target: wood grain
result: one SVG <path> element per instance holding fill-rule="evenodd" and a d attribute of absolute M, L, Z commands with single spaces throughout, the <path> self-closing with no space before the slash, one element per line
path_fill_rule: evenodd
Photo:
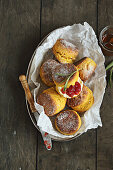
<path fill-rule="evenodd" d="M 37 132 L 32 123 L 30 119 L 26 108 L 25 101 L 24 92 L 18 79 L 19 75 L 22 73 L 26 74 L 27 66 L 28 64 L 33 52 L 38 44 L 40 37 L 40 1 L 34 0 L 28 0 L 20 1 L 16 0 L 4 1 L 0 0 L 0 170 L 34 170 L 36 167 L 36 152 Z"/>
<path fill-rule="evenodd" d="M 71 25 L 77 23 L 84 23 L 85 21 L 88 22 L 96 31 L 96 24 L 97 8 L 97 1 L 95 0 L 68 0 L 70 1 L 64 0 L 50 0 L 48 4 L 48 0 L 42 0 L 42 10 L 41 21 L 42 25 L 41 26 L 41 36 L 42 38 L 55 29 L 64 26 Z"/>
<path fill-rule="evenodd" d="M 38 146 L 39 152 L 38 164 L 39 166 L 38 168 L 42 170 L 73 170 L 95 170 L 96 168 L 96 134 L 95 130 L 91 130 L 80 137 L 72 141 L 68 142 L 53 142 L 53 148 L 51 151 L 47 151 L 44 146 L 40 135 L 38 140 L 41 141 Z M 69 0 L 71 1 L 63 0 L 50 0 L 48 4 L 48 0 L 42 0 L 42 5 L 41 26 L 41 36 L 42 38 L 46 35 L 53 30 L 62 26 L 68 25 L 76 23 L 81 23 L 85 21 L 87 21 L 96 31 L 97 17 L 97 5 L 96 0 Z"/>
<path fill-rule="evenodd" d="M 97 169 L 100 170 L 113 170 L 113 88 L 110 88 L 108 84 L 106 91 L 101 109 L 101 114 L 103 125 L 103 127 L 98 129 L 97 144 L 97 165 Z M 111 0 L 100 0 L 98 6 L 98 34 L 105 26 L 109 25 L 112 25 L 113 23 L 113 1 Z M 105 64 L 107 64 L 111 61 L 113 60 L 113 56 L 109 57 L 106 57 L 105 60 Z M 107 73 L 108 75 L 108 72 Z"/>

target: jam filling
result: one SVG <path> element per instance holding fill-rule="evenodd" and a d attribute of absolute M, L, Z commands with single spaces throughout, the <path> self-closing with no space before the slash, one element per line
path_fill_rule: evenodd
<path fill-rule="evenodd" d="M 73 97 L 74 95 L 78 95 L 79 94 L 81 90 L 81 86 L 79 82 L 76 82 L 75 85 L 72 85 L 64 91 L 64 88 L 61 89 L 61 91 L 63 94 L 67 94 L 69 97 Z"/>

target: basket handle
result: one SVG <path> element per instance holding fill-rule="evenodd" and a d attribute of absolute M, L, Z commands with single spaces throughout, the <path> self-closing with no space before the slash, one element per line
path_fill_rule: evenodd
<path fill-rule="evenodd" d="M 20 75 L 19 78 L 20 81 L 24 90 L 26 97 L 30 106 L 30 108 L 32 112 L 36 112 L 38 110 L 35 109 L 33 97 L 29 88 L 29 86 L 27 82 L 26 77 L 25 75 Z"/>

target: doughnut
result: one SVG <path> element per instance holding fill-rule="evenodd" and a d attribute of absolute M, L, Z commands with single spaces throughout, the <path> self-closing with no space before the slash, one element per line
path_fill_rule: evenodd
<path fill-rule="evenodd" d="M 52 59 L 48 59 L 50 60 L 45 61 L 42 65 L 40 69 L 40 76 L 43 82 L 48 86 L 54 86 L 54 83 L 52 77 L 52 69 L 56 67 L 56 66 L 60 64 L 56 61 Z"/>
<path fill-rule="evenodd" d="M 81 80 L 85 82 L 87 80 L 91 77 L 95 70 L 97 65 L 96 64 L 91 58 L 85 57 L 83 59 L 79 60 L 80 61 L 76 64 L 76 68 L 77 66 L 78 70 L 81 70 L 79 71 L 79 75 L 81 79 Z"/>
<path fill-rule="evenodd" d="M 70 98 L 75 97 L 80 94 L 81 90 L 82 92 L 83 83 L 80 79 L 79 77 L 79 73 L 76 66 L 73 64 L 67 63 L 65 64 L 61 64 L 57 66 L 53 70 L 52 74 L 53 80 L 56 86 L 56 91 L 61 95 L 67 98 Z M 66 89 L 64 88 L 66 84 L 66 80 L 68 79 L 69 75 L 72 75 L 69 80 L 67 84 Z"/>
<path fill-rule="evenodd" d="M 63 110 L 66 104 L 66 98 L 65 98 L 56 92 L 55 88 L 53 87 L 50 88 L 45 90 L 37 97 L 37 103 L 43 106 L 44 108 L 45 114 L 48 116 L 52 116 L 58 113 L 62 110 Z"/>
<path fill-rule="evenodd" d="M 94 99 L 92 91 L 86 86 L 84 84 L 83 87 L 82 91 L 77 97 L 73 98 L 67 100 L 67 105 L 70 107 L 74 110 L 78 112 L 84 112 L 90 109 L 94 102 Z"/>
<path fill-rule="evenodd" d="M 78 54 L 78 49 L 75 45 L 71 43 L 66 40 L 62 39 L 58 39 L 52 49 L 55 56 L 58 61 L 62 63 L 73 63 L 75 60 Z"/>
<path fill-rule="evenodd" d="M 77 112 L 73 110 L 65 110 L 61 112 L 56 116 L 55 122 L 55 126 L 57 130 L 61 133 L 65 135 L 72 135 L 76 133 L 79 129 L 81 125 L 81 119 Z"/>

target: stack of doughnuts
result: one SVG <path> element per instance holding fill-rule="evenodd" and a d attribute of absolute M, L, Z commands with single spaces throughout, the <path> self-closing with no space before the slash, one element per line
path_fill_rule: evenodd
<path fill-rule="evenodd" d="M 52 49 L 55 56 L 55 59 L 50 59 L 44 62 L 40 68 L 40 76 L 42 80 L 46 85 L 50 87 L 42 92 L 38 97 L 37 95 L 37 103 L 43 106 L 44 108 L 45 114 L 50 117 L 55 115 L 55 124 L 56 130 L 65 135 L 72 135 L 76 133 L 79 129 L 81 125 L 81 122 L 80 113 L 84 113 L 86 111 L 90 109 L 94 102 L 93 92 L 85 85 L 84 84 L 93 74 L 96 68 L 96 64 L 91 58 L 85 57 L 75 63 L 75 61 L 79 52 L 78 48 L 76 46 L 69 42 L 63 39 L 58 39 L 54 45 Z M 66 104 L 70 109 L 66 110 L 62 110 L 65 108 Z"/>

